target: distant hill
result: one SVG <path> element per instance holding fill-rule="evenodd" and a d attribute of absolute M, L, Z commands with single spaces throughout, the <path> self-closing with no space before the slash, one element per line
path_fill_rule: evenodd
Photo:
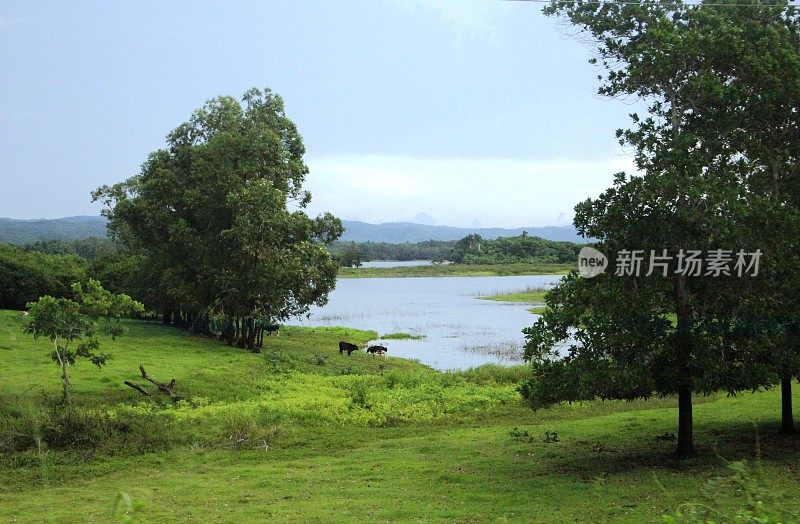
<path fill-rule="evenodd" d="M 0 242 L 21 244 L 45 240 L 61 240 L 65 241 L 95 237 L 103 237 L 107 236 L 105 216 L 75 216 L 55 219 L 45 219 L 23 220 L 4 218 L 0 218 Z"/>
<path fill-rule="evenodd" d="M 369 241 L 376 242 L 399 243 L 409 242 L 414 243 L 429 240 L 458 240 L 472 233 L 476 233 L 487 239 L 502 237 L 520 236 L 525 230 L 531 236 L 557 241 L 568 241 L 578 243 L 584 243 L 588 241 L 580 236 L 572 226 L 560 226 L 532 227 L 508 229 L 500 228 L 465 228 L 446 226 L 436 226 L 403 222 L 395 222 L 376 224 L 344 220 L 345 232 L 341 240 L 346 241 L 365 242 Z"/>
<path fill-rule="evenodd" d="M 524 230 L 530 235 L 550 240 L 582 243 L 587 241 L 579 236 L 574 228 L 570 226 L 531 227 L 510 229 L 498 228 L 463 228 L 447 226 L 434 226 L 414 223 L 398 222 L 375 224 L 343 220 L 346 229 L 342 240 L 360 242 L 414 243 L 430 240 L 458 240 L 472 233 L 476 233 L 487 239 L 494 239 L 498 237 L 520 236 Z M 66 241 L 91 237 L 106 237 L 106 218 L 99 216 L 75 216 L 55 219 L 22 220 L 6 218 L 0 218 L 0 242 L 20 244 L 45 240 L 62 240 Z"/>

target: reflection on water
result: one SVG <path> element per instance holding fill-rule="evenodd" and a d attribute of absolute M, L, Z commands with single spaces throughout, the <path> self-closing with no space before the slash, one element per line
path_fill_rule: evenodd
<path fill-rule="evenodd" d="M 507 364 L 520 362 L 524 339 L 521 329 L 531 325 L 538 317 L 527 311 L 530 305 L 481 300 L 475 297 L 518 291 L 531 287 L 550 287 L 559 280 L 560 276 L 538 275 L 533 276 L 475 277 L 375 278 L 339 279 L 327 305 L 321 308 L 313 308 L 310 317 L 297 320 L 298 324 L 310 326 L 344 326 L 377 331 L 380 335 L 399 332 L 426 336 L 421 340 L 376 340 L 389 349 L 389 355 L 414 359 L 438 369 L 464 369 L 490 362 Z"/>

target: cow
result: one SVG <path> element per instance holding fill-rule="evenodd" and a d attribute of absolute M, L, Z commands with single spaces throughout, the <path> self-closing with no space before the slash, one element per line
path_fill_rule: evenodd
<path fill-rule="evenodd" d="M 278 336 L 279 332 L 280 325 L 276 324 L 268 324 L 263 327 L 263 329 L 267 334 L 269 337 L 273 333 L 274 333 Z"/>
<path fill-rule="evenodd" d="M 340 341 L 339 344 L 339 352 L 341 356 L 345 350 L 349 357 L 353 351 L 358 351 L 360 348 L 356 345 L 348 342 Z"/>
<path fill-rule="evenodd" d="M 369 346 L 366 350 L 367 353 L 372 353 L 373 357 L 377 354 L 382 355 L 387 358 L 387 354 L 388 350 L 386 347 L 378 345 L 371 345 L 373 346 Z"/>

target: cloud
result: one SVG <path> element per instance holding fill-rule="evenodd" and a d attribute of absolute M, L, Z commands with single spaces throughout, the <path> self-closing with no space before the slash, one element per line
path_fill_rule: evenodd
<path fill-rule="evenodd" d="M 335 181 L 336 187 L 353 191 L 364 194 L 372 194 L 379 195 L 388 193 L 404 197 L 411 197 L 425 194 L 430 188 L 425 182 L 417 177 L 412 165 L 404 166 L 398 162 L 381 162 L 378 158 L 362 157 L 349 159 L 343 158 L 328 160 L 323 160 L 313 163 L 314 168 L 324 176 L 327 181 Z"/>
<path fill-rule="evenodd" d="M 635 172 L 631 158 L 610 156 L 606 159 L 598 161 L 482 159 L 430 159 L 390 156 L 350 156 L 308 160 L 310 171 L 306 186 L 312 192 L 313 198 L 309 211 L 314 214 L 328 210 L 345 219 L 358 219 L 370 222 L 405 221 L 414 216 L 436 217 L 437 224 L 464 226 L 479 221 L 487 227 L 519 227 L 569 223 L 575 203 L 596 196 L 612 183 L 614 173 L 621 171 Z"/>
<path fill-rule="evenodd" d="M 502 11 L 502 6 L 497 3 L 480 0 L 454 0 L 422 1 L 397 0 L 393 3 L 397 8 L 407 12 L 411 11 L 415 14 L 421 14 L 433 19 L 437 23 L 453 33 L 455 45 L 460 46 L 465 38 L 478 36 L 485 37 L 494 35 L 498 30 L 497 18 Z"/>

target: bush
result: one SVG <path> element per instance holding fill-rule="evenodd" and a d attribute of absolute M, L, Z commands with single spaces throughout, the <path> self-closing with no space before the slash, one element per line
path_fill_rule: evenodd
<path fill-rule="evenodd" d="M 800 522 L 800 515 L 795 508 L 786 507 L 785 500 L 794 501 L 794 497 L 788 497 L 784 494 L 775 492 L 765 488 L 762 479 L 744 462 L 735 462 L 728 464 L 732 474 L 725 477 L 718 477 L 708 481 L 701 495 L 702 502 L 688 502 L 681 505 L 673 514 L 664 516 L 664 521 L 668 524 L 704 524 L 718 522 L 745 524 L 774 524 Z M 740 501 L 739 506 L 729 510 L 721 507 L 717 501 L 729 498 Z"/>

